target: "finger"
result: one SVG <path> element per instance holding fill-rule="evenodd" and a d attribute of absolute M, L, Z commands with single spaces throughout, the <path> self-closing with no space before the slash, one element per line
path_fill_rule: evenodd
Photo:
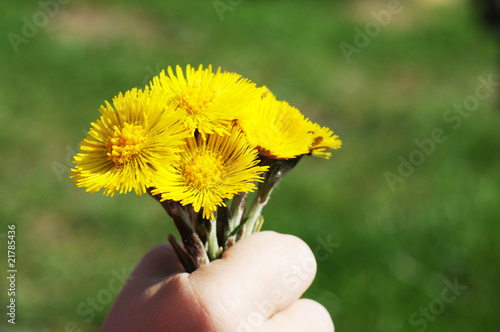
<path fill-rule="evenodd" d="M 303 241 L 294 236 L 280 234 L 273 232 L 260 232 L 238 242 L 226 252 L 221 259 L 213 262 L 197 270 L 188 276 L 195 292 L 199 298 L 203 300 L 202 304 L 214 315 L 220 317 L 226 321 L 237 321 L 243 324 L 250 319 L 265 321 L 269 317 L 287 307 L 302 295 L 310 285 L 316 273 L 316 264 L 313 253 Z"/>
<path fill-rule="evenodd" d="M 144 279 L 159 278 L 164 278 L 177 273 L 184 272 L 184 269 L 178 259 L 170 243 L 163 243 L 152 248 L 141 260 L 131 274 L 131 277 Z"/>
<path fill-rule="evenodd" d="M 324 332 L 334 332 L 334 326 L 331 318 L 327 310 L 320 304 L 315 301 L 307 299 L 300 299 L 282 311 L 278 312 L 265 323 L 258 331 L 261 332 L 288 331 L 307 332 L 311 331 Z"/>
<path fill-rule="evenodd" d="M 168 313 L 169 297 L 164 296 L 160 300 L 158 294 L 167 292 L 171 289 L 165 286 L 171 278 L 168 277 L 179 274 L 183 271 L 182 267 L 178 261 L 174 251 L 169 243 L 164 243 L 154 247 L 146 253 L 132 272 L 123 287 L 105 321 L 101 329 L 103 331 L 151 331 L 160 330 L 152 326 L 168 326 L 168 322 L 160 318 L 151 320 L 151 317 L 155 317 L 154 310 L 164 310 Z M 181 304 L 176 307 L 183 307 Z"/>

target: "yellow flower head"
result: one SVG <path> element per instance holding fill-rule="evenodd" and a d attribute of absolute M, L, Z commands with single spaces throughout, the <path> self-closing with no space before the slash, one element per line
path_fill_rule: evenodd
<path fill-rule="evenodd" d="M 248 104 L 259 97 L 259 93 L 254 84 L 235 73 L 221 72 L 220 67 L 214 75 L 211 66 L 204 69 L 201 64 L 197 71 L 188 64 L 185 77 L 181 68 L 177 66 L 175 75 L 171 67 L 167 69 L 168 77 L 163 70 L 159 76 L 155 77 L 151 83 L 153 90 L 159 90 L 169 95 L 168 104 L 186 112 L 186 117 L 183 123 L 193 132 L 197 129 L 204 139 L 207 134 L 216 133 L 220 135 L 228 133 L 232 121 L 239 117 L 240 113 L 244 111 Z"/>
<path fill-rule="evenodd" d="M 230 199 L 237 193 L 254 191 L 255 187 L 254 181 L 259 181 L 263 178 L 258 175 L 267 170 L 267 166 L 258 166 L 257 151 L 249 146 L 244 136 L 237 127 L 233 127 L 228 135 L 210 134 L 204 140 L 199 134 L 197 138 L 188 138 L 177 160 L 162 174 L 157 183 L 157 188 L 151 192 L 155 195 L 162 194 L 162 200 L 175 200 L 184 205 L 191 204 L 197 213 L 203 207 L 203 218 L 214 218 L 214 212 L 218 206 L 225 206 L 224 199 Z"/>
<path fill-rule="evenodd" d="M 333 135 L 333 131 L 326 127 L 322 127 L 316 123 L 309 122 L 310 132 L 314 138 L 313 142 L 309 148 L 310 151 L 313 156 L 321 157 L 327 159 L 331 158 L 331 153 L 325 151 L 328 149 L 340 149 L 342 142 L 337 135 Z"/>
<path fill-rule="evenodd" d="M 267 97 L 273 96 L 275 99 L 275 97 L 271 91 L 267 88 L 268 87 L 264 85 L 260 87 L 259 86 L 258 90 L 260 94 L 261 99 L 263 99 Z"/>
<path fill-rule="evenodd" d="M 113 100 L 113 106 L 108 103 L 100 108 L 101 116 L 92 126 L 87 137 L 81 142 L 81 152 L 76 155 L 73 161 L 76 165 L 70 176 L 78 187 L 86 187 L 86 191 L 94 193 L 104 187 L 104 194 L 113 195 L 116 190 L 123 194 L 133 190 L 139 195 L 145 192 L 147 187 L 152 186 L 154 177 L 163 167 L 177 157 L 176 155 L 188 134 L 181 122 L 182 113 L 169 110 L 165 108 L 165 96 L 150 92 L 147 87 L 144 91 L 133 89 L 117 96 Z"/>
<path fill-rule="evenodd" d="M 257 147 L 260 155 L 275 159 L 288 159 L 309 153 L 309 146 L 313 143 L 313 139 L 311 135 L 308 131 L 308 123 L 299 110 L 282 101 L 277 101 L 272 93 L 266 92 L 259 103 L 254 109 L 251 116 L 240 119 L 239 124 L 246 135 L 251 145 Z"/>

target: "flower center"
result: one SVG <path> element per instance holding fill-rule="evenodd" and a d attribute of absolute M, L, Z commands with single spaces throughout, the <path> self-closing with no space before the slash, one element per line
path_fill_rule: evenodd
<path fill-rule="evenodd" d="M 221 159 L 210 154 L 196 155 L 184 166 L 184 178 L 188 184 L 197 188 L 208 188 L 213 186 L 220 182 L 222 178 L 222 173 L 224 166 L 224 164 Z"/>
<path fill-rule="evenodd" d="M 144 146 L 145 140 L 144 133 L 145 131 L 141 125 L 134 125 L 127 123 L 125 123 L 122 129 L 115 125 L 113 136 L 109 137 L 106 146 L 108 149 L 107 157 L 117 165 L 122 164 L 126 162 L 137 154 L 140 153 Z"/>
<path fill-rule="evenodd" d="M 210 89 L 206 90 L 196 86 L 190 86 L 184 91 L 179 95 L 179 107 L 185 110 L 190 115 L 194 115 L 206 112 L 213 102 L 215 98 L 215 92 Z"/>

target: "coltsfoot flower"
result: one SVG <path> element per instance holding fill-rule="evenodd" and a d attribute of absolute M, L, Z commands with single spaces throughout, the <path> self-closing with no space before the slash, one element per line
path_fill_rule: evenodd
<path fill-rule="evenodd" d="M 104 187 L 104 194 L 113 195 L 115 191 L 126 193 L 133 190 L 139 195 L 145 192 L 147 187 L 153 186 L 156 174 L 178 157 L 176 153 L 180 150 L 188 134 L 182 123 L 183 113 L 174 111 L 165 107 L 166 96 L 150 92 L 147 87 L 144 91 L 133 89 L 114 98 L 112 105 L 107 102 L 100 108 L 101 116 L 96 122 L 92 123 L 88 135 L 81 143 L 81 152 L 74 157 L 75 166 L 70 176 L 78 187 L 85 187 L 87 192 L 97 192 Z"/>
<path fill-rule="evenodd" d="M 337 149 L 341 148 L 342 142 L 337 135 L 334 135 L 333 131 L 326 127 L 323 127 L 316 123 L 309 122 L 309 131 L 313 137 L 313 143 L 309 147 L 311 155 L 327 159 L 331 158 L 331 152 L 327 152 L 326 150 L 331 149 Z"/>
<path fill-rule="evenodd" d="M 184 205 L 191 204 L 196 212 L 203 208 L 203 218 L 213 218 L 217 206 L 225 206 L 224 199 L 230 199 L 236 194 L 243 192 L 252 192 L 256 187 L 254 182 L 262 180 L 260 174 L 267 170 L 267 167 L 258 166 L 257 151 L 249 146 L 245 137 L 238 127 L 234 126 L 227 135 L 210 134 L 204 139 L 200 136 L 187 138 L 185 144 L 175 160 L 157 180 L 157 189 L 153 190 L 154 195 L 161 194 L 162 200 L 172 200 L 177 201 Z"/>
<path fill-rule="evenodd" d="M 261 100 L 255 107 L 249 116 L 241 119 L 238 123 L 247 137 L 250 144 L 258 149 L 261 156 L 274 159 L 286 159 L 295 158 L 301 155 L 309 153 L 309 148 L 313 142 L 313 136 L 308 132 L 309 124 L 299 110 L 291 106 L 286 102 L 277 100 L 269 91 L 265 91 Z"/>
<path fill-rule="evenodd" d="M 220 135 L 229 133 L 233 120 L 237 119 L 244 111 L 248 109 L 248 105 L 259 99 L 259 92 L 255 86 L 255 84 L 235 73 L 221 72 L 220 67 L 214 74 L 211 65 L 204 69 L 201 65 L 196 69 L 188 65 L 185 76 L 181 67 L 177 66 L 175 75 L 171 67 L 167 69 L 168 76 L 163 70 L 151 83 L 152 90 L 161 91 L 168 96 L 167 105 L 175 109 L 181 110 L 186 114 L 184 120 L 185 125 L 193 133 L 196 129 L 205 139 L 205 135 L 216 133 Z"/>

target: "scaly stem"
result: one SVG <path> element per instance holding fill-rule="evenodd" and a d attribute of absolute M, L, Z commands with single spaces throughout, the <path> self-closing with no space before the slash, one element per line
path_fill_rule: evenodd
<path fill-rule="evenodd" d="M 209 259 L 212 261 L 219 258 L 221 250 L 220 250 L 217 238 L 217 220 L 212 218 L 209 219 L 211 220 L 207 220 L 205 224 L 207 229 L 207 251 Z"/>
<path fill-rule="evenodd" d="M 178 244 L 176 239 L 175 238 L 172 234 L 168 234 L 168 239 L 173 248 L 176 253 L 179 260 L 187 272 L 190 273 L 196 270 L 198 268 L 197 267 L 191 256 Z"/>
<path fill-rule="evenodd" d="M 288 160 L 281 160 L 265 159 L 263 158 L 261 163 L 264 165 L 269 165 L 269 169 L 265 175 L 264 181 L 258 184 L 257 192 L 250 207 L 248 216 L 245 222 L 244 229 L 241 235 L 241 238 L 248 236 L 260 230 L 263 223 L 263 219 L 260 219 L 262 210 L 269 200 L 272 191 L 286 174 L 297 164 L 301 158 L 300 156 L 296 158 Z"/>
<path fill-rule="evenodd" d="M 188 211 L 181 206 L 180 203 L 170 200 L 161 201 L 160 195 L 152 195 L 149 187 L 147 192 L 160 203 L 165 210 L 172 218 L 177 229 L 178 229 L 185 251 L 191 258 L 196 268 L 198 268 L 209 263 L 209 259 L 206 252 L 203 244 L 199 237 L 191 225 L 191 217 Z M 187 272 L 192 272 L 192 266 L 189 264 L 186 265 L 186 260 L 182 253 L 173 245 L 177 255 Z M 168 241 L 173 241 L 170 237 Z"/>
<path fill-rule="evenodd" d="M 229 223 L 226 235 L 226 239 L 233 231 L 241 222 L 243 218 L 248 194 L 247 192 L 243 192 L 234 196 L 231 205 L 231 216 L 229 220 Z"/>
<path fill-rule="evenodd" d="M 250 235 L 254 233 L 257 220 L 261 215 L 262 210 L 269 200 L 270 194 L 275 185 L 279 182 L 279 179 L 271 182 L 266 180 L 258 185 L 258 188 L 255 196 L 249 209 L 249 213 L 245 222 L 242 238 Z"/>

